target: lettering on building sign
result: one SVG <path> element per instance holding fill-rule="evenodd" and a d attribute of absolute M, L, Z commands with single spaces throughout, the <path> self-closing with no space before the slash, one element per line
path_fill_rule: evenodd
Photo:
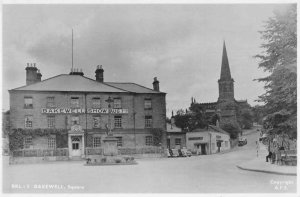
<path fill-rule="evenodd" d="M 203 140 L 203 137 L 191 137 L 189 138 L 187 139 L 189 140 Z"/>
<path fill-rule="evenodd" d="M 216 136 L 217 139 L 221 139 L 221 136 L 217 135 Z"/>
<path fill-rule="evenodd" d="M 79 114 L 83 113 L 96 114 L 110 114 L 108 113 L 115 114 L 126 114 L 128 113 L 128 109 L 109 109 L 105 108 L 99 109 L 89 109 L 79 108 L 75 109 L 67 108 L 42 108 L 42 113 L 49 114 Z"/>

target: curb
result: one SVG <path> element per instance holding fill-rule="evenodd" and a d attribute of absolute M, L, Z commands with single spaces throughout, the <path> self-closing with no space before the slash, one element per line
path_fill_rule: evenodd
<path fill-rule="evenodd" d="M 236 165 L 236 167 L 242 170 L 250 171 L 259 172 L 273 174 L 281 175 L 292 176 L 297 176 L 297 173 L 286 173 L 282 172 L 270 171 L 264 170 L 254 169 L 244 168 L 238 165 Z"/>

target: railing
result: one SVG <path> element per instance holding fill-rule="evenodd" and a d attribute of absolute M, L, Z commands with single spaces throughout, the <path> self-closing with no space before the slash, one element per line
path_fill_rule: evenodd
<path fill-rule="evenodd" d="M 85 147 L 85 154 L 88 155 L 102 155 L 103 153 L 103 148 L 91 148 L 87 147 L 86 149 Z"/>
<path fill-rule="evenodd" d="M 119 147 L 118 149 L 118 153 L 121 155 L 125 155 L 142 154 L 163 154 L 164 152 L 164 151 L 162 147 L 150 146 L 148 147 L 141 147 L 131 148 Z"/>
<path fill-rule="evenodd" d="M 164 152 L 162 148 L 160 147 L 150 146 L 148 147 L 140 147 L 132 148 L 122 147 L 118 147 L 118 154 L 121 155 L 126 155 L 143 154 L 163 154 Z M 91 148 L 87 147 L 86 149 L 85 147 L 85 154 L 88 155 L 103 155 L 103 148 Z"/>
<path fill-rule="evenodd" d="M 67 148 L 60 148 L 56 149 L 26 149 L 11 151 L 11 156 L 16 157 L 32 157 L 63 156 L 69 156 L 69 149 Z M 123 155 L 147 154 L 164 154 L 164 149 L 161 147 L 152 146 L 146 147 L 127 148 L 125 147 L 118 147 L 118 154 Z M 103 149 L 102 147 L 96 148 L 92 148 L 89 147 L 85 148 L 85 155 L 103 155 Z"/>
<path fill-rule="evenodd" d="M 26 149 L 11 151 L 11 155 L 14 157 L 37 157 L 54 156 L 67 156 L 69 155 L 69 151 L 68 148 L 59 148 L 57 149 Z"/>

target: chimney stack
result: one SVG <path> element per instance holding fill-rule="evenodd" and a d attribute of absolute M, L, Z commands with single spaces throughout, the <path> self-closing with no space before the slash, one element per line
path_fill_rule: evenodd
<path fill-rule="evenodd" d="M 80 70 L 77 68 L 72 68 L 69 74 L 70 75 L 77 75 L 84 76 L 84 74 L 81 68 Z"/>
<path fill-rule="evenodd" d="M 104 80 L 104 76 L 103 74 L 104 72 L 104 68 L 103 70 L 102 65 L 98 65 L 96 71 L 95 70 L 96 76 L 95 74 L 96 80 L 96 81 L 101 82 L 105 81 Z"/>
<path fill-rule="evenodd" d="M 159 80 L 158 82 L 157 77 L 154 77 L 153 88 L 154 91 L 158 91 L 159 93 Z"/>
<path fill-rule="evenodd" d="M 26 72 L 26 85 L 30 85 L 41 81 L 42 74 L 40 72 L 37 68 L 36 65 L 36 63 L 27 63 L 27 67 L 25 68 Z"/>
<path fill-rule="evenodd" d="M 37 71 L 37 82 L 40 82 L 42 77 L 42 73 L 41 75 L 39 68 Z"/>

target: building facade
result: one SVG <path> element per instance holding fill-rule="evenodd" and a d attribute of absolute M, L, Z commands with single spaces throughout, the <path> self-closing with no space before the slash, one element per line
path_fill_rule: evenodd
<path fill-rule="evenodd" d="M 207 128 L 203 129 L 196 129 L 190 132 L 186 133 L 186 140 L 187 148 L 193 152 L 195 154 L 203 155 L 212 154 L 225 151 L 230 149 L 230 137 L 228 133 L 218 127 L 211 125 L 210 124 Z"/>
<path fill-rule="evenodd" d="M 238 120 L 240 112 L 244 109 L 250 109 L 250 105 L 247 102 L 247 100 L 236 100 L 234 96 L 234 80 L 231 75 L 229 64 L 226 47 L 225 42 L 223 44 L 222 62 L 221 65 L 221 70 L 220 79 L 218 80 L 219 94 L 218 100 L 216 102 L 204 103 L 197 103 L 193 97 L 192 100 L 191 105 L 199 105 L 210 119 L 211 123 L 222 127 L 224 125 L 230 123 L 234 125 L 239 125 Z"/>
<path fill-rule="evenodd" d="M 63 74 L 41 81 L 41 72 L 32 64 L 26 66 L 26 85 L 15 89 L 9 90 L 10 98 L 10 120 L 11 124 L 10 141 L 10 149 L 51 149 L 64 148 L 68 149 L 70 157 L 84 157 L 90 149 L 99 148 L 103 145 L 103 139 L 111 128 L 114 136 L 118 138 L 118 146 L 134 148 L 148 146 L 164 146 L 166 126 L 166 103 L 165 99 L 166 93 L 159 91 L 159 82 L 155 77 L 152 89 L 133 83 L 104 82 L 104 71 L 102 67 L 98 66 L 95 72 L 95 80 L 85 77 L 83 72 L 75 69 L 68 74 Z"/>
<path fill-rule="evenodd" d="M 186 147 L 186 132 L 184 131 L 180 128 L 176 127 L 174 123 L 167 123 L 167 134 L 166 132 L 167 138 L 167 148 L 170 149 L 181 149 L 185 147 Z"/>

